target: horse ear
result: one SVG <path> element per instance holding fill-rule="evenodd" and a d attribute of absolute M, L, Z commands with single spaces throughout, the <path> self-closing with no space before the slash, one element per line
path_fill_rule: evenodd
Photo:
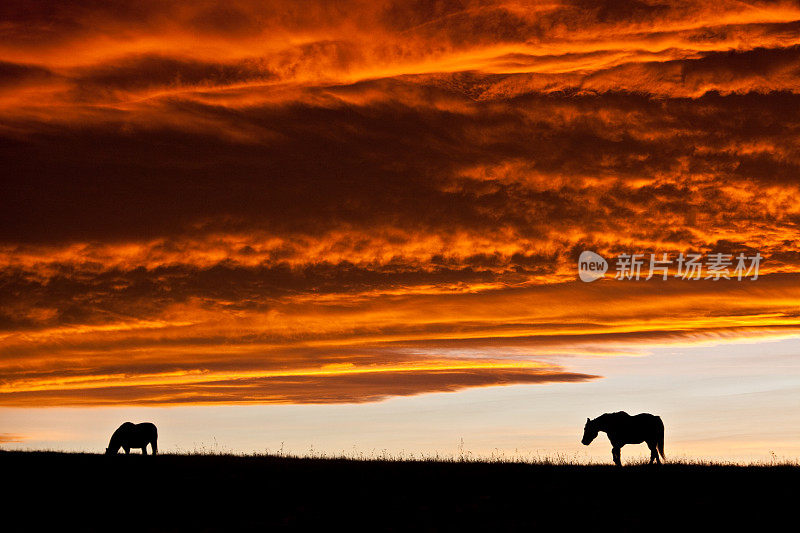
<path fill-rule="evenodd" d="M 591 422 L 590 421 L 590 418 L 587 417 L 587 423 Z"/>

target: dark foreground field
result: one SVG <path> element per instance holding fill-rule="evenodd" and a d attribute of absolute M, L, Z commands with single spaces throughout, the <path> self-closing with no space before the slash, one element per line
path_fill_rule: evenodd
<path fill-rule="evenodd" d="M 221 456 L 115 456 L 26 452 L 0 452 L 0 470 L 5 491 L 1 531 L 69 530 L 74 531 L 122 531 L 341 530 L 404 531 L 530 531 L 538 527 L 569 531 L 607 530 L 626 531 L 693 531 L 707 527 L 711 531 L 796 526 L 800 470 L 796 467 L 739 467 L 668 465 L 661 467 L 560 466 L 486 463 L 360 461 Z"/>

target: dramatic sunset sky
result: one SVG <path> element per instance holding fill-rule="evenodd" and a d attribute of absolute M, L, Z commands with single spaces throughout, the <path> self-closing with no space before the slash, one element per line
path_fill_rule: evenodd
<path fill-rule="evenodd" d="M 800 454 L 800 2 L 697 1 L 313 1 L 25 0 L 0 3 L 0 447 L 100 451 L 121 421 L 155 421 L 164 452 L 216 445 L 234 451 L 343 452 L 455 453 L 459 445 L 475 454 L 570 454 L 610 461 L 609 444 L 579 445 L 584 419 L 615 410 L 661 414 L 667 428 L 666 455 L 761 460 Z M 577 257 L 585 249 L 610 257 L 623 253 L 760 253 L 763 258 L 758 280 L 622 280 L 577 281 Z"/>

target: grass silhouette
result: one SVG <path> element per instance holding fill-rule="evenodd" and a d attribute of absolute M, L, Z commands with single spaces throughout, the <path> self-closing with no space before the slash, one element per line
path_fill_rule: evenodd
<path fill-rule="evenodd" d="M 245 529 L 296 530 L 327 530 L 334 526 L 375 531 L 529 531 L 534 528 L 657 531 L 714 528 L 768 527 L 790 517 L 796 499 L 791 489 L 800 474 L 797 462 L 741 465 L 683 460 L 656 467 L 636 463 L 621 469 L 608 464 L 576 464 L 567 457 L 543 458 L 539 461 L 521 462 L 500 456 L 488 461 L 463 452 L 447 457 L 400 457 L 388 455 L 373 457 L 294 457 L 287 454 L 236 455 L 231 453 L 106 456 L 85 453 L 21 452 L 0 452 L 0 467 L 11 496 L 5 498 L 6 509 L 17 510 L 47 501 L 47 513 L 6 513 L 12 523 L 3 525 L 6 531 L 77 527 L 82 531 L 107 531 L 110 522 L 132 531 L 228 531 Z"/>

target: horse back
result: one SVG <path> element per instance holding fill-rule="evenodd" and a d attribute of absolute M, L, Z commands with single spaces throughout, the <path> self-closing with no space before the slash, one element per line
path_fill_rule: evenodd
<path fill-rule="evenodd" d="M 156 440 L 157 436 L 157 429 L 155 425 L 146 421 L 145 423 L 135 424 L 135 431 L 137 435 L 140 439 L 144 439 L 148 441 Z"/>
<path fill-rule="evenodd" d="M 153 423 L 146 422 L 135 425 L 138 431 L 145 433 L 150 433 L 157 434 L 157 428 Z"/>
<path fill-rule="evenodd" d="M 621 444 L 636 444 L 659 437 L 659 433 L 663 433 L 663 424 L 660 417 L 647 413 L 643 413 L 632 416 L 624 412 L 608 414 L 608 428 L 607 433 L 612 441 Z"/>
<path fill-rule="evenodd" d="M 141 447 L 141 445 L 149 443 L 157 439 L 157 429 L 154 424 L 147 422 L 138 424 L 134 424 L 130 422 L 125 422 L 115 431 L 114 436 L 118 439 L 121 444 L 133 447 Z"/>
<path fill-rule="evenodd" d="M 642 413 L 632 417 L 636 424 L 642 426 L 649 426 L 658 427 L 659 425 L 663 427 L 663 422 L 659 416 L 646 413 Z"/>
<path fill-rule="evenodd" d="M 659 433 L 663 434 L 664 427 L 661 418 L 658 416 L 647 413 L 642 413 L 631 417 L 631 427 L 636 435 L 636 439 L 641 438 L 641 441 L 658 437 Z"/>

